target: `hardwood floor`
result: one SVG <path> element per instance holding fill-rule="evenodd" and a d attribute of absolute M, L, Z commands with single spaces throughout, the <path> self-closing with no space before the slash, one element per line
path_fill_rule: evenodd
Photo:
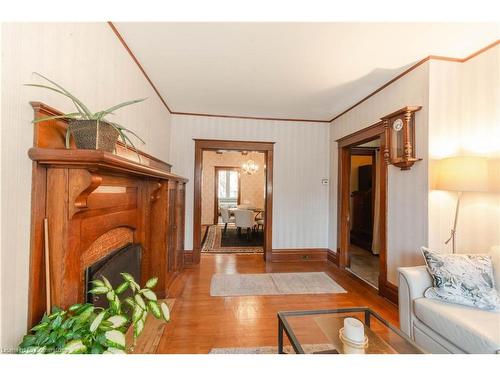
<path fill-rule="evenodd" d="M 347 272 L 324 261 L 264 263 L 261 254 L 212 254 L 202 255 L 200 265 L 187 269 L 178 277 L 170 291 L 169 298 L 175 298 L 175 304 L 172 313 L 172 320 L 165 329 L 157 349 L 157 353 L 207 353 L 214 347 L 240 347 L 277 346 L 277 312 L 287 310 L 300 310 L 323 309 L 358 306 L 369 306 L 394 325 L 398 325 L 398 314 L 397 307 L 387 300 L 377 295 L 374 289 L 361 282 Z M 324 271 L 349 292 L 341 294 L 299 295 L 276 296 L 211 297 L 209 293 L 211 278 L 214 273 L 227 273 L 301 272 Z"/>
<path fill-rule="evenodd" d="M 351 244 L 349 251 L 349 260 L 350 264 L 349 268 L 351 272 L 365 281 L 378 288 L 378 284 L 380 264 L 380 260 L 379 255 L 375 255 L 370 251 L 359 247 L 355 245 Z"/>

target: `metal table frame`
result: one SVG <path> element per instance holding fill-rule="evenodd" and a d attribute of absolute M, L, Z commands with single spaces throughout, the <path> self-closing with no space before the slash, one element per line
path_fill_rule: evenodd
<path fill-rule="evenodd" d="M 278 354 L 285 354 L 283 350 L 283 331 L 286 334 L 296 354 L 306 354 L 289 324 L 286 318 L 294 316 L 302 316 L 328 314 L 343 313 L 357 313 L 364 312 L 364 324 L 369 328 L 371 324 L 371 317 L 373 316 L 392 331 L 423 353 L 426 353 L 414 343 L 413 340 L 404 333 L 384 319 L 377 313 L 367 307 L 356 307 L 352 308 L 344 308 L 328 310 L 317 310 L 295 311 L 290 311 L 278 312 L 277 316 L 278 318 Z"/>

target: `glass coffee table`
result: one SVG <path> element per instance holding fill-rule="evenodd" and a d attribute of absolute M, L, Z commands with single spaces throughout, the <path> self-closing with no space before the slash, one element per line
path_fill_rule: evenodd
<path fill-rule="evenodd" d="M 321 310 L 299 311 L 278 312 L 278 353 L 284 354 L 284 332 L 294 352 L 298 354 L 421 354 L 426 353 L 420 348 L 404 333 L 390 324 L 376 313 L 367 307 L 356 307 L 331 310 Z M 348 317 L 356 318 L 364 324 L 364 330 L 369 342 L 362 348 L 350 345 L 340 338 L 340 330 L 344 324 L 344 319 Z"/>

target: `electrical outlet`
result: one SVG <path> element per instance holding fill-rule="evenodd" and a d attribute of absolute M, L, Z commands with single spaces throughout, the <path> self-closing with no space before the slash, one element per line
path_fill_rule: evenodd
<path fill-rule="evenodd" d="M 329 184 L 329 180 L 327 179 L 322 179 L 321 183 L 323 184 L 321 185 L 328 185 Z"/>

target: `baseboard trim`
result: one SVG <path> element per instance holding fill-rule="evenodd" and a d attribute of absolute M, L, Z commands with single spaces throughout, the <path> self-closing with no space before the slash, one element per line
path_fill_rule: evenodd
<path fill-rule="evenodd" d="M 193 263 L 193 250 L 185 250 L 184 253 L 184 264 L 187 265 L 192 265 Z"/>
<path fill-rule="evenodd" d="M 339 266 L 339 262 L 338 253 L 334 251 L 331 249 L 327 249 L 327 260 L 337 266 Z"/>
<path fill-rule="evenodd" d="M 272 249 L 271 262 L 299 262 L 306 261 L 326 261 L 328 260 L 338 264 L 335 253 L 330 254 L 331 250 L 324 248 L 305 248 L 301 249 Z M 184 250 L 184 264 L 187 266 L 192 265 L 194 256 L 193 250 Z"/>
<path fill-rule="evenodd" d="M 271 258 L 272 262 L 292 262 L 315 261 L 327 261 L 327 249 L 321 248 L 305 248 L 303 249 L 273 249 Z"/>
<path fill-rule="evenodd" d="M 383 280 L 379 279 L 379 294 L 387 299 L 396 305 L 398 305 L 398 287 L 390 282 L 386 280 Z"/>

